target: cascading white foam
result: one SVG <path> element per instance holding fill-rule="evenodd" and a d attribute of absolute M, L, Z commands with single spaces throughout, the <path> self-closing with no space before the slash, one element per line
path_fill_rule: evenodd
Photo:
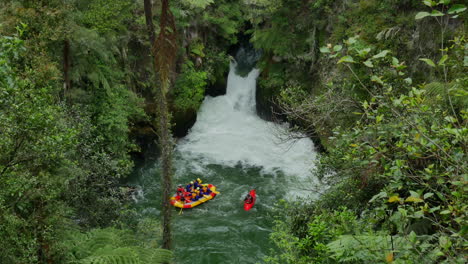
<path fill-rule="evenodd" d="M 296 141 L 283 141 L 278 138 L 277 134 L 288 133 L 285 126 L 262 120 L 257 116 L 255 108 L 255 97 L 256 81 L 260 70 L 254 69 L 244 78 L 235 74 L 234 67 L 232 64 L 228 78 L 227 95 L 215 97 L 207 96 L 204 101 L 198 114 L 197 121 L 187 136 L 179 142 L 177 148 L 184 160 L 195 160 L 207 164 L 219 164 L 229 166 L 234 166 L 240 163 L 245 166 L 261 167 L 265 173 L 274 173 L 279 170 L 288 175 L 302 177 L 310 176 L 315 157 L 312 140 L 304 138 Z"/>

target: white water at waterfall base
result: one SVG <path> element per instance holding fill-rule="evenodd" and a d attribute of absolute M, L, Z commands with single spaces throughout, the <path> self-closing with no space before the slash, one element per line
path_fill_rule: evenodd
<path fill-rule="evenodd" d="M 262 120 L 256 113 L 256 100 L 255 96 L 256 80 L 259 75 L 259 69 L 253 69 L 245 78 L 235 74 L 235 64 L 232 63 L 228 78 L 226 95 L 214 97 L 207 96 L 204 101 L 198 114 L 197 121 L 187 136 L 178 142 L 177 149 L 182 158 L 182 162 L 189 162 L 179 168 L 189 166 L 191 170 L 197 169 L 202 174 L 207 164 L 217 164 L 230 167 L 238 165 L 245 167 L 255 167 L 260 168 L 262 173 L 274 175 L 279 172 L 290 178 L 289 183 L 292 196 L 301 196 L 311 192 L 304 190 L 304 184 L 311 185 L 309 181 L 313 181 L 312 172 L 316 155 L 312 141 L 308 138 L 296 139 L 283 139 L 289 134 L 287 124 L 279 124 Z M 183 169 L 179 172 L 184 173 Z"/>

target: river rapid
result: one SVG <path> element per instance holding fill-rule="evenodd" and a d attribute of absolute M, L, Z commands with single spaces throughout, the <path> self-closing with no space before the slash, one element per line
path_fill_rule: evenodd
<path fill-rule="evenodd" d="M 216 185 L 220 194 L 210 201 L 192 209 L 181 210 L 173 209 L 173 227 L 176 264 L 260 263 L 273 246 L 268 238 L 272 230 L 274 217 L 274 204 L 281 199 L 291 200 L 313 196 L 310 190 L 316 183 L 312 173 L 316 154 L 312 141 L 306 138 L 293 141 L 287 139 L 287 126 L 265 121 L 258 117 L 255 110 L 255 98 L 256 80 L 260 72 L 255 68 L 244 78 L 235 73 L 235 65 L 231 64 L 226 95 L 205 98 L 197 117 L 197 121 L 187 136 L 178 140 L 175 153 L 175 171 L 174 184 L 185 184 L 199 177 L 204 182 Z M 161 197 L 159 166 L 157 161 L 143 166 L 136 171 L 136 184 L 140 186 L 142 191 L 137 203 L 137 207 L 142 217 L 160 217 Z M 252 187 L 257 190 L 257 201 L 253 209 L 247 212 L 243 208 L 243 198 Z"/>

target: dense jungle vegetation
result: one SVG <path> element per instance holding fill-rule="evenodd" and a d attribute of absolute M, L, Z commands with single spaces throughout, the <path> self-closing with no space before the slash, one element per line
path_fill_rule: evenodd
<path fill-rule="evenodd" d="M 262 55 L 256 66 L 261 69 L 257 92 L 257 111 L 266 119 L 290 121 L 292 130 L 312 138 L 321 151 L 315 173 L 327 187 L 318 200 L 295 204 L 283 202 L 278 205 L 274 230 L 270 237 L 278 247 L 263 261 L 270 263 L 466 263 L 467 243 L 468 44 L 467 39 L 467 6 L 462 0 L 238 0 L 170 0 L 170 10 L 174 18 L 177 46 L 174 68 L 167 77 L 170 88 L 166 87 L 164 76 L 155 73 L 143 0 L 1 0 L 0 8 L 0 263 L 169 263 L 174 258 L 170 250 L 161 249 L 161 219 L 136 219 L 130 196 L 134 190 L 124 183 L 134 167 L 133 157 L 144 155 L 146 143 L 157 141 L 155 120 L 159 118 L 158 88 L 166 88 L 173 136 L 182 137 L 194 122 L 204 96 L 222 94 L 232 53 L 246 38 Z M 155 33 L 160 34 L 161 1 L 153 0 L 151 4 Z"/>

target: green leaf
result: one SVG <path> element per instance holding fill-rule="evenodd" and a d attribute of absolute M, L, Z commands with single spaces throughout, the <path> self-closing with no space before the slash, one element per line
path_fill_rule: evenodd
<path fill-rule="evenodd" d="M 417 197 L 410 196 L 404 200 L 406 201 L 404 202 L 412 202 L 416 203 L 423 202 L 423 200 L 422 199 Z"/>
<path fill-rule="evenodd" d="M 357 39 L 357 37 L 351 37 L 346 41 L 348 45 L 352 45 L 352 44 L 356 43 Z"/>
<path fill-rule="evenodd" d="M 444 65 L 446 64 L 444 64 L 447 59 L 448 59 L 448 55 L 446 54 L 439 60 L 438 64 L 439 66 Z"/>
<path fill-rule="evenodd" d="M 325 47 L 321 47 L 320 50 L 321 53 L 331 53 L 330 49 L 328 47 L 324 46 Z"/>
<path fill-rule="evenodd" d="M 348 55 L 343 57 L 338 61 L 338 64 L 345 62 L 350 63 L 355 63 L 354 58 Z"/>
<path fill-rule="evenodd" d="M 378 194 L 373 196 L 371 200 L 369 202 L 371 203 L 376 200 L 378 199 L 385 198 L 388 196 L 386 192 L 381 192 Z"/>
<path fill-rule="evenodd" d="M 456 123 L 457 121 L 458 120 L 451 116 L 446 116 L 444 119 L 449 122 L 452 123 Z"/>
<path fill-rule="evenodd" d="M 418 198 L 420 197 L 419 193 L 418 193 L 414 191 L 410 191 L 412 190 L 408 191 L 410 192 L 410 195 Z"/>
<path fill-rule="evenodd" d="M 384 83 L 380 77 L 374 75 L 372 76 L 371 77 L 371 81 L 376 82 L 382 85 L 384 85 Z"/>
<path fill-rule="evenodd" d="M 449 210 L 443 210 L 445 211 L 441 211 L 440 214 L 444 215 L 449 214 L 452 212 Z"/>
<path fill-rule="evenodd" d="M 426 199 L 431 197 L 435 194 L 430 192 L 429 193 L 425 193 L 423 197 L 425 199 Z"/>
<path fill-rule="evenodd" d="M 440 238 L 439 236 L 439 244 L 442 248 L 447 249 L 452 245 L 451 241 L 445 236 L 441 236 Z"/>
<path fill-rule="evenodd" d="M 424 215 L 424 213 L 421 209 L 420 211 L 416 211 L 413 215 L 414 218 L 422 218 Z"/>
<path fill-rule="evenodd" d="M 376 118 L 376 123 L 380 123 L 383 119 L 384 115 L 378 115 Z"/>
<path fill-rule="evenodd" d="M 336 52 L 338 52 L 342 50 L 342 45 L 337 45 L 333 47 L 333 50 Z"/>
<path fill-rule="evenodd" d="M 370 68 L 373 68 L 374 67 L 372 61 L 370 60 L 365 60 L 367 61 L 363 62 L 364 65 Z"/>
<path fill-rule="evenodd" d="M 434 67 L 436 67 L 435 63 L 430 59 L 424 58 L 418 60 L 426 62 L 429 66 Z"/>
<path fill-rule="evenodd" d="M 389 203 L 399 202 L 400 200 L 398 196 L 399 195 L 394 195 L 396 196 L 391 196 L 388 200 Z"/>
<path fill-rule="evenodd" d="M 359 55 L 359 56 L 363 57 L 367 55 L 371 50 L 371 48 L 364 48 L 366 49 L 359 50 L 357 51 Z"/>
<path fill-rule="evenodd" d="M 433 10 L 430 15 L 430 16 L 435 17 L 444 16 L 445 14 L 437 10 Z"/>
<path fill-rule="evenodd" d="M 409 241 L 414 244 L 414 242 L 415 244 L 417 240 L 417 236 L 415 232 L 413 231 L 411 231 L 408 237 Z"/>
<path fill-rule="evenodd" d="M 429 7 L 435 6 L 437 4 L 433 1 L 429 0 L 423 0 L 423 4 Z"/>
<path fill-rule="evenodd" d="M 435 207 L 431 208 L 430 207 L 429 212 L 432 213 L 436 211 L 440 210 L 440 206 Z"/>
<path fill-rule="evenodd" d="M 440 0 L 438 4 L 442 4 L 447 5 L 452 1 L 450 0 Z"/>
<path fill-rule="evenodd" d="M 368 102 L 365 100 L 362 105 L 363 105 L 364 109 L 367 109 L 369 106 Z"/>
<path fill-rule="evenodd" d="M 405 81 L 405 82 L 410 85 L 412 84 L 412 79 L 411 78 L 407 78 L 403 80 Z"/>
<path fill-rule="evenodd" d="M 420 12 L 416 14 L 415 19 L 418 20 L 426 17 L 431 15 L 430 13 L 426 12 Z"/>
<path fill-rule="evenodd" d="M 389 52 L 390 54 L 390 50 L 385 50 L 381 52 L 376 55 L 375 54 L 372 58 L 376 59 L 379 58 L 385 57 Z"/>
<path fill-rule="evenodd" d="M 462 12 L 466 10 L 467 9 L 465 5 L 460 4 L 456 4 L 454 5 L 448 10 L 448 14 L 457 14 Z"/>

